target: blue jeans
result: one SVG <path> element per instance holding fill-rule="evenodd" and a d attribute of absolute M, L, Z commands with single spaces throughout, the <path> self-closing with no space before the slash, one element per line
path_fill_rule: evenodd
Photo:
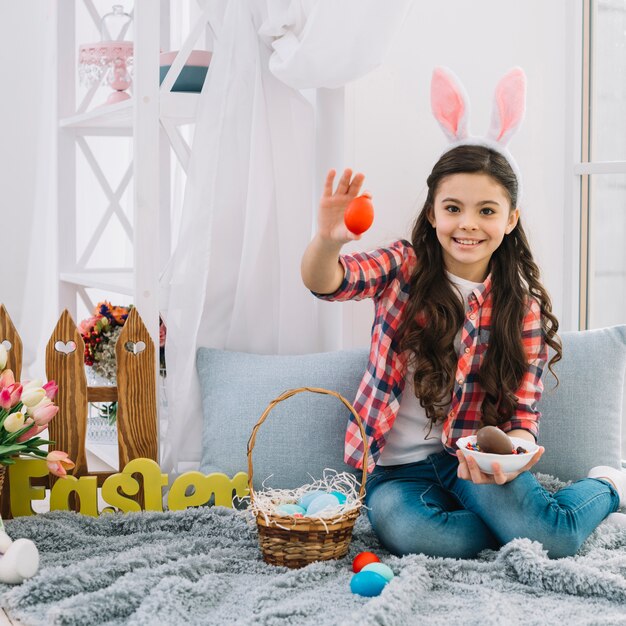
<path fill-rule="evenodd" d="M 457 477 L 458 459 L 444 451 L 418 462 L 394 466 L 377 466 L 367 480 L 365 501 L 372 526 L 383 546 L 395 555 L 418 553 L 439 557 L 472 558 L 485 548 L 497 549 L 515 538 L 522 537 L 541 542 L 551 559 L 574 555 L 584 541 L 606 516 L 619 508 L 619 494 L 608 481 L 588 478 L 580 480 L 552 494 L 542 487 L 531 472 L 524 472 L 512 481 L 503 485 L 479 485 Z"/>

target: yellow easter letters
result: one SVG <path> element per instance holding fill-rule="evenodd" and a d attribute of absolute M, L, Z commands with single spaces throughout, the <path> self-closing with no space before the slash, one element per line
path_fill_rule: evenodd
<path fill-rule="evenodd" d="M 144 510 L 163 511 L 163 488 L 167 487 L 169 482 L 167 474 L 162 473 L 156 461 L 140 457 L 129 462 L 120 473 L 109 476 L 102 485 L 101 497 L 109 506 L 100 512 L 112 512 L 118 510 L 123 512 Z M 196 471 L 181 474 L 171 485 L 167 498 L 167 505 L 170 510 L 183 510 L 187 508 L 207 504 L 214 496 L 214 505 L 231 507 L 234 495 L 240 498 L 248 495 L 247 473 L 239 472 L 231 479 L 226 474 L 214 473 L 206 475 Z M 45 487 L 32 484 L 32 479 L 42 478 L 49 474 L 45 460 L 31 459 L 20 459 L 8 468 L 11 512 L 14 517 L 34 514 L 32 500 L 45 500 Z M 70 476 L 56 480 L 50 491 L 50 510 L 69 510 L 69 501 L 73 494 L 77 496 L 80 513 L 96 517 L 99 513 L 96 476 L 85 476 L 78 478 Z M 131 497 L 136 495 L 143 489 L 143 507 Z"/>

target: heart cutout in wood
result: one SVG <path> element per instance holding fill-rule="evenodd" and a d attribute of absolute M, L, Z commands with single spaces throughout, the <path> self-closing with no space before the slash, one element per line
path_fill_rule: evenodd
<path fill-rule="evenodd" d="M 3 345 L 7 351 L 7 352 L 11 350 L 12 349 L 12 345 L 10 341 L 8 340 L 3 340 L 1 343 L 2 347 Z"/>
<path fill-rule="evenodd" d="M 140 353 L 145 350 L 146 344 L 142 341 L 135 342 L 129 341 L 125 344 L 126 350 L 136 355 Z"/>
<path fill-rule="evenodd" d="M 73 341 L 64 342 L 59 340 L 54 345 L 55 350 L 64 354 L 70 354 L 76 350 L 76 343 Z"/>

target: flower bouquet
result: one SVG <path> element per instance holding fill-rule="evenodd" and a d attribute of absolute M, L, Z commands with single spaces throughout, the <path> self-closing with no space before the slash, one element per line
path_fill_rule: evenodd
<path fill-rule="evenodd" d="M 85 344 L 84 357 L 85 366 L 88 366 L 92 384 L 101 384 L 116 385 L 116 361 L 115 348 L 125 322 L 132 307 L 114 306 L 109 302 L 105 301 L 98 303 L 94 309 L 92 316 L 82 321 L 78 327 Z M 98 417 L 110 426 L 115 424 L 117 417 L 117 402 L 91 404 L 98 412 Z M 111 440 L 115 440 L 115 432 L 111 431 L 109 435 Z"/>
<path fill-rule="evenodd" d="M 97 304 L 93 311 L 92 316 L 83 320 L 78 327 L 85 344 L 84 359 L 85 365 L 89 367 L 94 380 L 100 379 L 106 384 L 115 385 L 117 381 L 115 348 L 125 322 L 133 306 L 112 305 L 109 301 L 102 301 Z M 111 403 L 100 403 L 97 409 L 99 417 L 107 420 L 110 426 L 115 424 L 117 416 L 117 402 Z M 161 375 L 165 377 L 165 351 L 166 329 L 164 322 L 160 319 L 159 335 L 160 355 L 160 367 Z"/>
<path fill-rule="evenodd" d="M 133 305 L 127 306 L 112 305 L 109 301 L 98 302 L 92 316 L 82 321 L 79 325 L 79 330 L 85 343 L 84 361 L 86 365 L 93 368 L 94 373 L 113 384 L 116 382 L 116 366 L 115 347 L 125 322 Z M 163 376 L 165 375 L 165 352 L 166 326 L 160 317 L 159 325 L 160 369 Z"/>
<path fill-rule="evenodd" d="M 115 347 L 121 333 L 124 324 L 132 307 L 114 306 L 109 302 L 103 301 L 96 305 L 92 316 L 82 321 L 79 325 L 79 330 L 85 343 L 84 360 L 86 365 L 92 368 L 93 372 L 110 383 L 115 385 L 116 379 L 116 366 Z"/>
<path fill-rule="evenodd" d="M 60 409 L 51 402 L 59 389 L 53 380 L 44 384 L 38 379 L 23 384 L 15 381 L 12 370 L 6 369 L 7 357 L 6 348 L 0 344 L 0 470 L 3 478 L 5 466 L 14 464 L 17 457 L 22 456 L 46 459 L 49 471 L 56 476 L 65 478 L 68 469 L 72 469 L 75 465 L 65 452 L 59 451 L 48 452 L 41 447 L 55 443 L 37 436 L 47 428 L 49 423 Z"/>

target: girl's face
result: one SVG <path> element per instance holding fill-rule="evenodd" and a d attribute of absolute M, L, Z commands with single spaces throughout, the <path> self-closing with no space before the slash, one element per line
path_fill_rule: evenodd
<path fill-rule="evenodd" d="M 480 173 L 460 173 L 447 176 L 439 183 L 434 200 L 434 208 L 429 218 L 430 223 L 436 230 L 437 237 L 443 249 L 444 261 L 447 270 L 457 276 L 475 282 L 483 282 L 488 274 L 488 267 L 491 256 L 501 243 L 505 235 L 510 233 L 516 227 L 519 216 L 519 209 L 511 210 L 509 197 L 502 185 L 489 175 Z"/>

